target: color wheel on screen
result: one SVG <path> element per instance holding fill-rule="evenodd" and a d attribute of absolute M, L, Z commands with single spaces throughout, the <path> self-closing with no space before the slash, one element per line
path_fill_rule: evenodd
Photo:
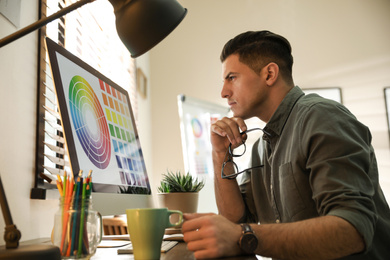
<path fill-rule="evenodd" d="M 203 129 L 202 131 L 202 126 L 199 120 L 200 119 L 194 118 L 191 120 L 191 124 L 194 136 L 198 138 L 200 138 L 202 135 Z"/>
<path fill-rule="evenodd" d="M 82 77 L 75 75 L 72 79 L 69 85 L 69 99 L 70 113 L 73 124 L 74 124 L 78 139 L 85 153 L 91 162 L 97 167 L 104 170 L 109 165 L 111 156 L 111 141 L 107 122 L 101 105 L 95 93 L 89 83 Z"/>

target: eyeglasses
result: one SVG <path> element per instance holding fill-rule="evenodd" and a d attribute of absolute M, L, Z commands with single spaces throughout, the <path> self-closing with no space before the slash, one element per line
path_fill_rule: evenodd
<path fill-rule="evenodd" d="M 246 151 L 246 146 L 245 142 L 243 142 L 244 150 L 238 154 L 233 154 L 232 144 L 230 143 L 224 159 L 224 161 L 222 165 L 221 176 L 222 179 L 233 179 L 237 177 L 240 174 L 249 170 L 257 168 L 263 167 L 263 165 L 256 166 L 248 168 L 244 170 L 240 171 L 239 170 L 237 165 L 233 160 L 234 157 L 241 157 Z M 264 132 L 265 134 L 269 134 L 267 132 L 260 128 L 254 128 L 242 132 L 240 133 L 241 135 L 246 134 L 253 131 L 260 130 Z"/>

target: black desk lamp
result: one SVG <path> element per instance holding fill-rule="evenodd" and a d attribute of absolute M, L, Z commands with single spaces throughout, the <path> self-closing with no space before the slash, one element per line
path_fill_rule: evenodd
<path fill-rule="evenodd" d="M 155 46 L 174 30 L 183 19 L 187 13 L 187 9 L 183 8 L 176 0 L 109 0 L 113 6 L 116 19 L 116 24 L 118 35 L 126 47 L 130 52 L 133 58 L 140 56 Z M 73 4 L 48 17 L 43 18 L 32 24 L 0 40 L 0 48 L 7 44 L 16 40 L 58 18 L 82 6 L 96 0 L 81 0 Z"/>
<path fill-rule="evenodd" d="M 116 24 L 118 35 L 126 47 L 130 52 L 133 58 L 140 56 L 155 46 L 174 30 L 186 15 L 187 10 L 180 5 L 176 0 L 109 0 L 113 6 L 116 17 Z M 20 232 L 13 223 L 0 176 L 0 201 L 6 226 L 4 238 L 6 242 L 6 250 L 0 250 L 0 259 L 60 259 L 60 253 L 58 247 L 47 245 L 37 245 L 23 246 L 19 247 L 19 241 L 21 236 Z M 58 18 L 86 4 L 95 0 L 81 0 L 73 4 L 50 16 L 42 19 L 0 40 L 0 48 L 7 44 L 16 40 Z"/>

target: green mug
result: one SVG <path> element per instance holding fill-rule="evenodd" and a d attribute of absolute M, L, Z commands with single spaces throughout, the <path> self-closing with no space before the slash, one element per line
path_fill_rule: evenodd
<path fill-rule="evenodd" d="M 138 209 L 127 209 L 126 211 L 129 235 L 133 246 L 134 259 L 138 260 L 149 259 L 160 259 L 162 241 L 166 228 L 171 227 L 179 227 L 183 221 L 183 215 L 181 211 L 175 210 L 169 210 L 166 208 L 140 208 Z M 179 221 L 175 223 L 170 223 L 170 215 L 177 214 L 179 215 Z"/>

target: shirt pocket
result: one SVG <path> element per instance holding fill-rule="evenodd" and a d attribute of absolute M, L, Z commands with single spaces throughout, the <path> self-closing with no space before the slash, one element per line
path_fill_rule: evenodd
<path fill-rule="evenodd" d="M 280 185 L 279 189 L 280 193 L 281 208 L 283 212 L 282 215 L 285 217 L 281 219 L 287 219 L 287 222 L 293 221 L 294 216 L 305 209 L 305 205 L 298 188 L 296 180 L 292 169 L 291 162 L 289 162 L 279 166 Z"/>

